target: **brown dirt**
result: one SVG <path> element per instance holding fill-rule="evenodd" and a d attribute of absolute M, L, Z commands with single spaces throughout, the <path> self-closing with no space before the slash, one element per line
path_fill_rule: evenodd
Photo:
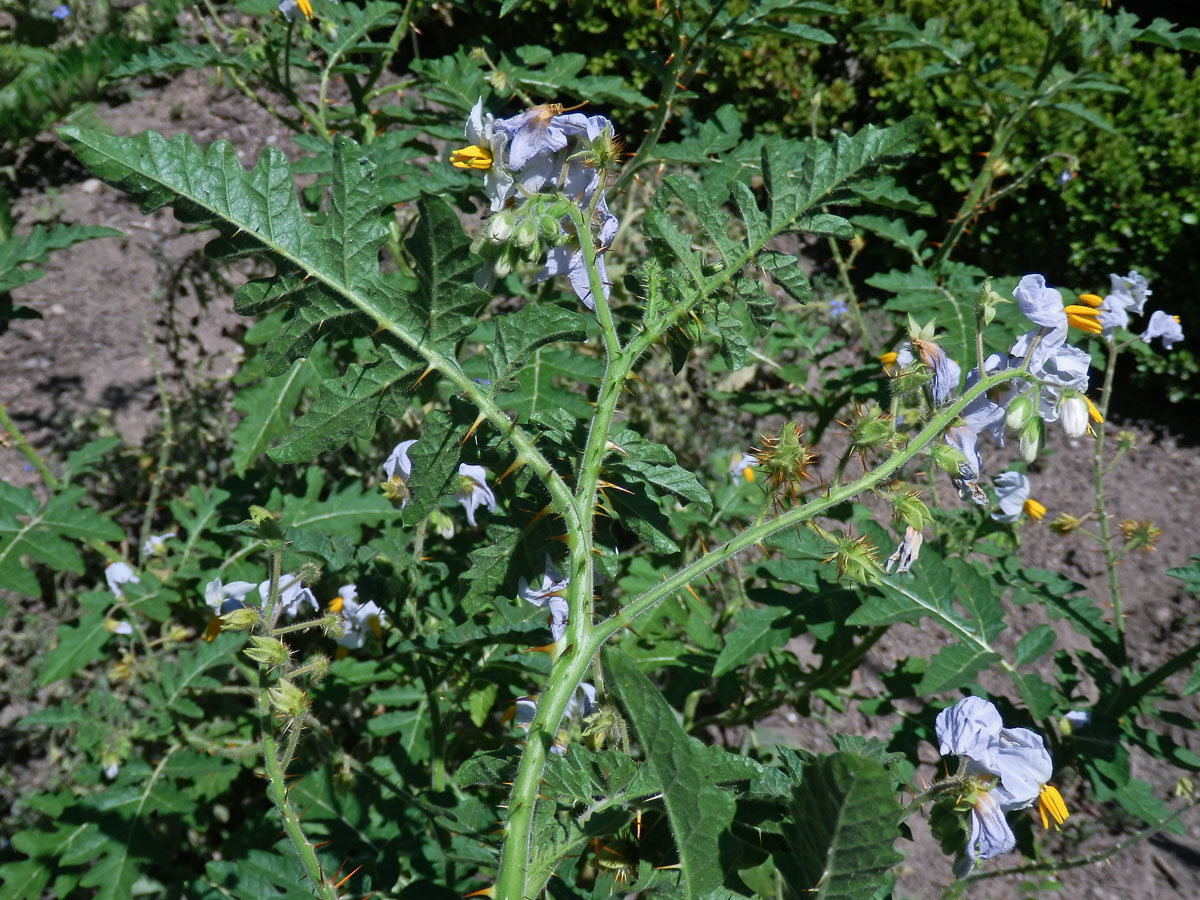
<path fill-rule="evenodd" d="M 232 373 L 241 354 L 233 337 L 246 323 L 231 310 L 230 295 L 220 273 L 199 256 L 205 238 L 178 224 L 167 210 L 144 215 L 122 194 L 91 179 L 48 134 L 28 155 L 26 169 L 56 172 L 56 184 L 26 185 L 14 205 L 18 232 L 38 222 L 101 224 L 120 229 L 126 236 L 88 242 L 53 256 L 42 279 L 14 292 L 16 301 L 42 311 L 44 320 L 16 321 L 0 338 L 0 400 L 36 447 L 52 456 L 81 418 L 110 417 L 112 429 L 135 445 L 157 426 L 159 403 L 154 358 L 172 395 L 179 396 L 198 380 Z M 1139 445 L 1111 474 L 1113 518 L 1152 519 L 1164 531 L 1156 554 L 1129 556 L 1120 571 L 1133 662 L 1145 671 L 1196 640 L 1200 624 L 1195 601 L 1163 570 L 1185 564 L 1200 548 L 1191 528 L 1200 510 L 1200 454 L 1144 427 L 1133 426 Z M 295 156 L 286 132 L 250 101 L 191 72 L 165 85 L 148 88 L 136 100 L 97 110 L 114 132 L 131 135 L 149 127 L 168 135 L 184 130 L 200 142 L 230 138 L 243 162 L 250 163 L 265 146 L 274 145 Z M 1145 842 L 1105 864 L 1059 873 L 1058 880 L 1066 895 L 1087 900 L 1152 897 L 1185 900 L 1200 897 L 1200 841 L 1169 836 Z M 1061 571 L 1080 582 L 1100 604 L 1109 602 L 1102 564 L 1082 539 L 1056 536 L 1044 526 L 1025 526 L 1021 557 L 1026 564 Z M 1082 513 L 1089 505 L 1088 447 L 1058 437 L 1052 454 L 1031 473 L 1037 496 L 1055 513 Z M 759 727 L 760 737 L 797 743 L 818 750 L 831 749 L 824 732 L 837 729 L 887 738 L 889 723 L 851 715 L 792 722 L 783 710 Z M 932 844 L 921 822 L 914 822 L 915 844 L 906 846 L 899 896 L 938 897 L 949 882 L 949 863 Z M 877 676 L 908 655 L 936 652 L 946 638 L 932 629 L 898 627 L 871 653 L 861 671 L 860 691 L 883 690 Z M 19 485 L 36 483 L 36 476 L 14 451 L 0 452 L 0 478 Z M 1160 797 L 1170 800 L 1175 775 L 1150 759 L 1138 758 L 1139 775 L 1151 781 Z M 997 879 L 972 886 L 970 897 L 996 899 L 1026 896 L 1015 882 Z M 1029 607 L 1011 610 L 1009 643 L 1041 617 Z M 997 472 L 1016 450 L 988 450 L 987 467 Z M 1084 851 L 1108 845 L 1120 836 L 1104 833 L 1087 838 Z M 1077 787 L 1067 800 L 1086 818 L 1089 804 Z M 1077 646 L 1063 623 L 1054 623 L 1064 647 Z M 1177 732 L 1174 738 L 1200 753 L 1195 736 Z M 937 752 L 926 747 L 924 774 L 932 774 Z M 1195 815 L 1183 823 L 1194 828 L 1200 819 Z M 1195 703 L 1183 707 L 1194 718 Z"/>

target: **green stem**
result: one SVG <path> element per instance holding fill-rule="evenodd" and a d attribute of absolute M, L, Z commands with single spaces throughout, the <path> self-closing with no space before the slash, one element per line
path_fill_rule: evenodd
<path fill-rule="evenodd" d="M 1099 411 L 1103 421 L 1096 427 L 1093 454 L 1093 485 L 1100 542 L 1107 572 L 1109 588 L 1114 614 L 1114 625 L 1117 636 L 1117 651 L 1118 657 L 1115 661 L 1119 668 L 1122 682 L 1129 682 L 1131 674 L 1128 664 L 1123 614 L 1117 567 L 1118 557 L 1113 546 L 1113 538 L 1108 519 L 1104 491 L 1105 471 L 1103 461 L 1105 431 L 1111 399 L 1118 352 L 1115 342 L 1110 339 L 1107 346 L 1107 357 L 1104 383 Z"/>
<path fill-rule="evenodd" d="M 153 517 L 170 459 L 171 450 L 174 445 L 173 421 L 170 398 L 162 374 L 161 368 L 147 321 L 143 313 L 141 320 L 144 341 L 150 357 L 161 407 L 162 427 L 162 443 L 157 461 L 156 470 L 152 479 L 138 546 L 140 567 L 145 565 L 145 555 L 141 550 L 146 546 L 153 529 Z"/>

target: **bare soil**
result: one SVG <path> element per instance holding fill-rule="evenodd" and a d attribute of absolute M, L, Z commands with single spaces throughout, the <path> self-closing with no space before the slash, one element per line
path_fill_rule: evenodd
<path fill-rule="evenodd" d="M 135 446 L 158 427 L 161 401 L 155 373 L 161 373 L 168 397 L 182 397 L 191 385 L 233 373 L 241 356 L 235 339 L 247 323 L 233 313 L 226 276 L 201 257 L 205 236 L 178 224 L 168 210 L 143 214 L 128 198 L 86 174 L 52 135 L 46 135 L 28 154 L 22 170 L 41 174 L 42 181 L 21 185 L 14 209 L 18 233 L 37 223 L 61 222 L 112 226 L 125 236 L 87 242 L 53 256 L 42 279 L 14 292 L 16 301 L 41 311 L 43 320 L 14 321 L 0 337 L 0 400 L 36 448 L 54 460 L 83 422 L 109 428 Z M 1155 554 L 1130 554 L 1120 565 L 1120 580 L 1133 663 L 1147 671 L 1200 638 L 1197 600 L 1163 572 L 1200 552 L 1194 525 L 1200 515 L 1200 452 L 1147 425 L 1109 422 L 1110 433 L 1126 427 L 1137 436 L 1137 448 L 1118 464 L 1110 477 L 1112 521 L 1152 519 L 1163 532 Z M 229 138 L 243 163 L 251 163 L 268 144 L 295 156 L 286 132 L 254 103 L 191 72 L 169 83 L 147 87 L 139 97 L 97 111 L 114 133 L 135 134 L 149 127 L 168 135 L 184 130 L 200 142 Z M 1062 894 L 1084 900 L 1200 898 L 1200 841 L 1191 833 L 1186 839 L 1162 834 L 1102 864 L 1058 873 Z M 1054 449 L 1031 473 L 1036 495 L 1050 510 L 1046 522 L 1062 511 L 1079 515 L 1091 505 L 1090 447 L 1056 435 Z M 1023 527 L 1022 560 L 1028 565 L 1060 571 L 1081 583 L 1098 604 L 1110 603 L 1103 562 L 1083 538 L 1055 535 L 1044 524 Z M 835 730 L 887 737 L 890 724 L 856 714 L 798 721 L 783 710 L 761 725 L 760 734 L 817 749 L 831 749 L 825 732 Z M 949 865 L 918 820 L 902 869 L 900 897 L 937 898 L 950 881 Z M 861 671 L 861 691 L 883 690 L 878 677 L 909 655 L 934 653 L 947 639 L 935 629 L 898 626 L 872 651 Z M 1111 845 L 1132 831 L 1126 826 L 1100 827 L 1081 784 L 1067 785 L 1067 802 L 1085 826 L 1048 839 L 1049 852 L 1076 856 Z M 1152 782 L 1159 797 L 1171 801 L 1177 775 L 1147 757 L 1137 756 L 1138 775 Z M 997 900 L 1035 895 L 1010 878 L 973 884 L 967 896 Z M 36 475 L 14 450 L 0 450 L 0 478 L 17 485 L 36 484 Z M 1039 610 L 1027 607 L 1010 610 L 1008 644 L 1042 619 Z M 988 449 L 987 466 L 997 472 L 1015 452 Z M 1078 639 L 1060 622 L 1054 623 L 1062 647 L 1075 648 Z M 932 776 L 937 750 L 926 747 L 923 774 Z M 1171 736 L 1199 754 L 1195 736 L 1180 732 Z M 8 709 L 0 727 L 25 711 Z M 1180 710 L 1194 719 L 1197 704 L 1187 703 Z M 1194 831 L 1200 813 L 1183 820 Z"/>

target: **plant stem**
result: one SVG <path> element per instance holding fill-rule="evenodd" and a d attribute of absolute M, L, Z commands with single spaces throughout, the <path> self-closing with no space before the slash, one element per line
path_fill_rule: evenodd
<path fill-rule="evenodd" d="M 1117 636 L 1117 661 L 1122 682 L 1129 682 L 1131 675 L 1128 664 L 1122 606 L 1117 568 L 1118 557 L 1113 548 L 1112 533 L 1109 525 L 1104 492 L 1105 469 L 1103 463 L 1103 455 L 1105 432 L 1112 393 L 1118 350 L 1114 341 L 1110 338 L 1107 344 L 1107 357 L 1104 383 L 1099 411 L 1103 421 L 1096 426 L 1093 450 L 1093 484 L 1099 537 L 1108 577 L 1109 588 L 1114 614 L 1114 626 Z"/>
<path fill-rule="evenodd" d="M 52 491 L 57 491 L 61 486 L 59 481 L 51 472 L 46 464 L 28 442 L 24 435 L 8 414 L 6 405 L 0 404 L 0 424 L 9 434 L 15 447 L 37 472 L 47 487 Z"/>

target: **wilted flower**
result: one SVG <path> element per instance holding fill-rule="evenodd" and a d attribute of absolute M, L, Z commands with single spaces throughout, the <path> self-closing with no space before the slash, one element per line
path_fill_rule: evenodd
<path fill-rule="evenodd" d="M 547 554 L 541 585 L 535 588 L 522 576 L 518 582 L 518 596 L 538 607 L 548 609 L 550 616 L 549 625 L 555 648 L 565 632 L 568 618 L 568 605 L 564 595 L 569 581 L 556 569 Z"/>
<path fill-rule="evenodd" d="M 1099 305 L 1100 321 L 1103 336 L 1109 337 L 1115 329 L 1128 327 L 1130 312 L 1141 316 L 1147 297 L 1151 294 L 1145 278 L 1132 270 L 1127 276 L 1110 275 L 1111 290 Z"/>
<path fill-rule="evenodd" d="M 476 526 L 475 511 L 480 505 L 485 505 L 489 511 L 494 511 L 496 504 L 494 494 L 486 483 L 487 473 L 484 467 L 462 463 L 459 467 L 459 489 L 455 496 L 466 512 L 468 521 L 471 526 Z"/>
<path fill-rule="evenodd" d="M 987 505 L 987 497 L 978 484 L 981 471 L 981 463 L 978 451 L 978 433 L 965 426 L 953 426 L 946 429 L 944 439 L 947 444 L 960 452 L 963 458 L 958 467 L 958 475 L 951 478 L 962 500 L 969 499 L 978 505 Z"/>
<path fill-rule="evenodd" d="M 1037 801 L 1044 828 L 1052 817 L 1057 827 L 1069 816 L 1061 796 L 1048 782 L 1053 772 L 1053 764 L 1041 737 L 1028 729 L 1018 728 L 1006 729 L 994 705 L 977 697 L 967 697 L 938 714 L 935 728 L 941 754 L 964 757 L 969 792 L 965 797 L 971 801 L 971 827 L 965 855 L 955 863 L 955 872 L 960 878 L 968 874 L 975 862 L 1008 852 L 1015 846 L 1015 839 L 1005 819 L 1005 813 L 1029 807 Z"/>
<path fill-rule="evenodd" d="M 286 573 L 279 578 L 279 608 L 281 613 L 292 619 L 298 615 L 303 605 L 310 605 L 315 612 L 319 610 L 319 604 L 311 590 L 303 586 L 300 576 L 296 574 Z M 270 594 L 271 581 L 269 579 L 258 585 L 258 590 L 264 609 L 268 601 Z"/>
<path fill-rule="evenodd" d="M 1170 350 L 1175 343 L 1183 340 L 1183 334 L 1179 317 L 1170 315 L 1160 310 L 1153 313 L 1149 321 L 1148 326 L 1141 336 L 1141 340 L 1148 344 L 1154 338 L 1161 338 L 1164 349 Z"/>
<path fill-rule="evenodd" d="M 595 301 L 591 287 L 589 275 L 582 250 L 569 244 L 563 244 L 549 249 L 543 269 L 531 279 L 531 283 L 537 283 L 559 275 L 566 275 L 569 279 L 574 293 L 588 309 L 595 310 Z M 597 204 L 597 215 L 602 221 L 597 238 L 598 243 L 595 264 L 605 299 L 610 296 L 610 284 L 607 279 L 603 253 L 598 251 L 609 247 L 616 235 L 619 220 L 608 211 L 606 201 L 602 197 Z"/>
<path fill-rule="evenodd" d="M 122 596 L 121 584 L 129 583 L 139 583 L 139 579 L 130 566 L 123 561 L 115 561 L 107 565 L 105 575 L 109 589 L 118 598 Z"/>
<path fill-rule="evenodd" d="M 343 633 L 336 641 L 340 646 L 350 649 L 358 649 L 363 646 L 368 629 L 378 638 L 382 637 L 382 626 L 386 621 L 386 613 L 374 602 L 360 603 L 357 598 L 356 584 L 348 584 L 339 588 L 339 595 L 329 604 L 329 611 L 339 615 Z"/>
<path fill-rule="evenodd" d="M 152 535 L 143 543 L 142 552 L 144 556 L 158 555 L 162 555 L 166 553 L 166 541 L 167 539 L 176 537 L 177 532 L 173 531 L 159 535 Z"/>
<path fill-rule="evenodd" d="M 1045 506 L 1029 497 L 1030 485 L 1027 477 L 1020 472 L 1007 471 L 995 477 L 995 488 L 999 510 L 991 514 L 992 519 L 1006 523 L 1015 523 L 1024 512 L 1032 521 L 1040 521 L 1046 513 Z"/>
<path fill-rule="evenodd" d="M 886 572 L 891 573 L 894 566 L 897 574 L 906 573 L 916 561 L 923 541 L 922 532 L 910 526 L 906 526 L 905 534 L 896 550 L 887 560 L 884 567 Z"/>

